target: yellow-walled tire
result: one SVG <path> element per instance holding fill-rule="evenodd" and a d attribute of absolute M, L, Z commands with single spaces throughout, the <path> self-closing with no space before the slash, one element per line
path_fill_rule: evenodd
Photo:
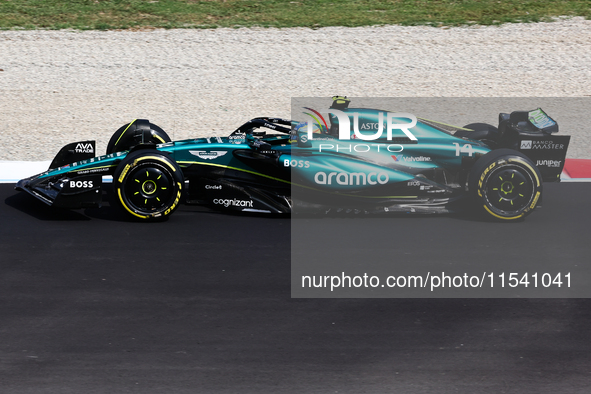
<path fill-rule="evenodd" d="M 512 221 L 523 219 L 533 211 L 541 198 L 542 192 L 542 178 L 539 171 L 529 158 L 519 152 L 509 149 L 501 149 L 491 151 L 477 160 L 470 173 L 468 185 L 470 193 L 475 200 L 479 209 L 488 216 L 495 219 L 505 221 Z"/>
<path fill-rule="evenodd" d="M 150 149 L 131 152 L 118 166 L 113 177 L 113 182 L 115 198 L 126 213 L 136 218 L 148 221 L 167 219 L 177 208 L 181 201 L 184 181 L 182 172 L 174 160 L 167 155 Z"/>

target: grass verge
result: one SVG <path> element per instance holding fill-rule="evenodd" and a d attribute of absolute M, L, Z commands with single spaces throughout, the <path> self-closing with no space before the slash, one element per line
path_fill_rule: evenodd
<path fill-rule="evenodd" d="M 314 0 L 210 0 L 206 1 L 184 0 L 0 0 L 0 29 L 100 29 L 191 28 L 235 27 L 291 27 L 362 26 L 386 24 L 452 26 L 475 24 L 490 25 L 511 22 L 531 22 L 546 21 L 558 16 L 591 16 L 591 3 L 587 0 Z"/>

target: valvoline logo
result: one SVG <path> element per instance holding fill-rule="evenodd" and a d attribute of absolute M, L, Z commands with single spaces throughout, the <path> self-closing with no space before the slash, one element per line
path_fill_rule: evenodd
<path fill-rule="evenodd" d="M 432 158 L 431 157 L 421 156 L 404 156 L 400 154 L 398 155 L 392 155 L 392 157 L 395 161 L 416 162 L 431 162 Z"/>

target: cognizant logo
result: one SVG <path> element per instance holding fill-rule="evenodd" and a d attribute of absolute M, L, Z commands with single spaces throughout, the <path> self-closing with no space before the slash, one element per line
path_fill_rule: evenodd
<path fill-rule="evenodd" d="M 253 201 L 242 200 L 234 199 L 215 199 L 214 198 L 213 203 L 218 205 L 222 205 L 225 207 L 234 206 L 243 207 L 247 207 L 252 208 L 253 206 Z"/>
<path fill-rule="evenodd" d="M 378 123 L 370 129 L 378 129 L 374 134 L 361 134 L 359 130 L 359 115 L 357 112 L 348 114 L 340 110 L 330 108 L 322 113 L 331 114 L 337 117 L 339 124 L 339 140 L 351 140 L 350 120 L 349 116 L 353 115 L 353 138 L 366 141 L 370 141 L 378 139 L 382 137 L 385 119 L 387 125 L 386 136 L 387 140 L 393 140 L 393 130 L 401 130 L 410 140 L 417 141 L 417 138 L 413 135 L 409 129 L 417 125 L 417 117 L 407 113 L 388 113 L 378 112 Z M 314 132 L 314 123 L 316 123 L 321 127 L 328 129 L 327 124 L 321 112 L 315 110 L 311 108 L 304 107 L 313 113 L 304 113 L 310 118 L 307 122 L 307 139 L 312 141 Z M 400 122 L 400 119 L 409 119 L 411 122 Z M 362 127 L 366 130 L 368 128 Z"/>
<path fill-rule="evenodd" d="M 360 172 L 349 173 L 345 172 L 332 172 L 328 173 L 322 172 L 317 172 L 314 177 L 315 184 L 328 185 L 334 184 L 354 186 L 357 185 L 363 185 L 370 184 L 368 185 L 384 184 L 388 183 L 389 177 L 387 173 L 383 172 L 375 173 L 377 172 L 371 172 L 367 174 Z"/>

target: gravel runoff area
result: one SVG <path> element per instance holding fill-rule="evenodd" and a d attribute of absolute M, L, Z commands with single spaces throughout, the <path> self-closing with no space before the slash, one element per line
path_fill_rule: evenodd
<path fill-rule="evenodd" d="M 111 135 L 119 126 L 135 118 L 147 118 L 164 128 L 175 139 L 214 135 L 226 135 L 243 122 L 255 116 L 290 117 L 290 97 L 328 97 L 336 94 L 363 97 L 583 97 L 591 95 L 589 80 L 591 76 L 591 21 L 573 17 L 551 23 L 509 24 L 498 27 L 443 28 L 388 26 L 382 27 L 303 29 L 244 29 L 119 31 L 0 31 L 0 160 L 50 160 L 62 145 L 79 140 L 96 139 L 101 152 Z M 584 128 L 589 123 L 588 99 L 581 99 L 580 105 L 569 108 L 579 119 L 578 126 L 567 130 L 560 115 L 561 132 L 573 135 L 569 158 L 591 158 L 591 137 Z M 486 105 L 457 114 L 422 112 L 407 108 L 386 109 L 408 112 L 460 125 L 478 121 L 496 122 L 498 112 L 529 108 L 495 108 Z"/>

